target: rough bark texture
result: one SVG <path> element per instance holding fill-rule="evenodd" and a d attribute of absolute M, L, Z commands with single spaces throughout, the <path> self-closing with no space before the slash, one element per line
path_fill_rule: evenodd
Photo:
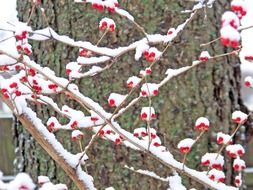
<path fill-rule="evenodd" d="M 206 64 L 190 71 L 174 80 L 161 89 L 159 97 L 153 99 L 153 104 L 158 113 L 158 120 L 152 124 L 158 131 L 166 146 L 175 154 L 178 159 L 183 159 L 176 147 L 177 143 L 184 137 L 192 137 L 196 135 L 193 129 L 195 119 L 200 116 L 206 116 L 210 118 L 213 128 L 194 149 L 187 160 L 190 166 L 202 170 L 198 160 L 205 151 L 216 151 L 218 147 L 214 142 L 214 132 L 219 131 L 229 132 L 234 126 L 230 123 L 231 111 L 240 108 L 239 85 L 240 74 L 239 67 L 235 67 L 237 60 L 229 56 Z M 145 155 L 99 139 L 88 153 L 90 159 L 87 165 L 88 172 L 95 178 L 96 188 L 101 189 L 112 185 L 117 189 L 165 189 L 168 184 L 135 174 L 123 168 L 125 164 L 139 168 L 152 170 L 165 177 L 171 173 L 161 165 L 149 159 Z M 117 24 L 116 34 L 109 34 L 101 45 L 113 47 L 129 43 L 142 37 L 141 33 L 130 23 L 116 15 L 109 15 L 92 10 L 87 6 L 79 4 L 74 4 L 72 0 L 59 1 L 49 0 L 44 0 L 43 4 L 51 27 L 61 34 L 66 34 L 77 40 L 87 40 L 95 43 L 102 34 L 97 29 L 99 20 L 105 16 L 113 17 Z M 229 2 L 218 1 L 213 8 L 206 13 L 208 18 L 204 19 L 204 10 L 191 24 L 175 46 L 170 48 L 162 59 L 153 69 L 152 81 L 158 81 L 168 68 L 178 68 L 190 64 L 202 50 L 199 44 L 208 42 L 218 36 L 220 16 Z M 181 14 L 180 11 L 184 9 L 185 2 L 174 0 L 169 1 L 161 0 L 142 0 L 130 1 L 126 0 L 120 2 L 121 6 L 130 11 L 136 17 L 136 21 L 144 26 L 148 33 L 158 32 L 165 33 L 168 29 L 184 21 L 188 14 Z M 119 59 L 112 69 L 94 77 L 78 81 L 84 94 L 90 96 L 109 110 L 107 103 L 107 98 L 110 92 L 127 93 L 125 82 L 129 76 L 137 75 L 140 69 L 148 65 L 144 60 L 135 63 L 132 52 Z M 16 128 L 16 145 L 19 149 L 18 154 L 18 170 L 31 172 L 34 176 L 47 174 L 52 178 L 71 185 L 71 181 L 65 177 L 63 172 L 19 124 Z M 51 41 L 33 44 L 34 51 L 33 56 L 38 62 L 55 70 L 57 75 L 65 75 L 65 64 L 76 59 L 78 49 L 70 47 Z M 131 131 L 137 127 L 146 126 L 139 118 L 140 107 L 149 103 L 143 99 L 139 104 L 130 109 L 120 120 L 123 127 Z M 58 132 L 59 139 L 66 147 L 74 152 L 78 150 L 78 146 L 69 142 L 70 132 Z M 31 7 L 29 1 L 19 1 L 19 15 L 22 20 L 27 20 Z M 38 9 L 30 22 L 34 28 L 42 28 L 46 26 Z M 219 54 L 225 51 L 218 42 L 205 48 L 213 54 Z M 43 107 L 34 108 L 42 118 L 46 118 L 50 115 L 55 113 Z M 228 175 L 227 184 L 232 182 L 231 161 L 227 159 L 226 167 Z M 194 187 L 196 183 L 187 179 L 185 182 L 188 187 Z M 63 104 L 69 101 L 60 97 L 54 98 Z M 91 134 L 86 131 L 88 140 Z M 87 141 L 82 142 L 86 145 Z"/>

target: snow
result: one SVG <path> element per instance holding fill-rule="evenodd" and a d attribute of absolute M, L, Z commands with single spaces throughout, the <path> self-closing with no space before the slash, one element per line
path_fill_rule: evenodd
<path fill-rule="evenodd" d="M 38 190 L 68 190 L 67 186 L 64 184 L 58 184 L 54 185 L 53 183 L 47 183 L 43 184 L 43 186 Z"/>
<path fill-rule="evenodd" d="M 141 58 L 143 53 L 147 50 L 149 49 L 149 45 L 147 43 L 143 42 L 142 44 L 142 42 L 138 44 L 136 48 L 135 59 L 137 61 Z"/>
<path fill-rule="evenodd" d="M 240 33 L 235 29 L 231 26 L 229 25 L 225 25 L 227 26 L 222 27 L 220 31 L 221 38 L 228 39 L 231 41 L 238 41 L 236 42 L 240 41 Z"/>
<path fill-rule="evenodd" d="M 182 184 L 182 180 L 180 176 L 179 175 L 176 175 L 169 177 L 169 180 L 170 190 L 187 190 L 185 186 Z"/>
<path fill-rule="evenodd" d="M 140 169 L 136 170 L 132 167 L 130 167 L 126 165 L 124 167 L 128 169 L 137 173 L 151 177 L 165 182 L 169 182 L 169 178 L 164 178 L 159 176 L 155 173 L 151 171 L 147 170 L 144 170 Z"/>
<path fill-rule="evenodd" d="M 117 13 L 122 16 L 127 18 L 129 20 L 134 22 L 134 18 L 130 13 L 125 10 L 119 8 L 115 8 L 116 13 Z"/>
<path fill-rule="evenodd" d="M 78 64 L 87 65 L 102 63 L 107 61 L 110 60 L 110 57 L 106 56 L 101 56 L 99 57 L 88 57 L 90 58 L 84 57 L 78 57 L 77 60 Z"/>
<path fill-rule="evenodd" d="M 31 36 L 29 36 L 29 39 L 38 41 L 42 41 L 49 40 L 51 35 L 50 32 L 50 28 L 47 27 L 47 28 L 42 29 L 33 31 Z"/>
<path fill-rule="evenodd" d="M 49 177 L 45 176 L 38 176 L 38 183 L 41 184 L 42 184 L 50 182 L 50 181 Z"/>
<path fill-rule="evenodd" d="M 116 190 L 112 187 L 108 187 L 106 188 L 104 189 L 106 190 Z"/>
<path fill-rule="evenodd" d="M 23 173 L 19 173 L 15 178 L 15 179 L 8 184 L 8 186 L 7 190 L 18 190 L 22 189 L 21 187 L 25 188 L 23 189 L 34 190 L 36 186 L 35 185 L 32 180 L 27 174 Z"/>

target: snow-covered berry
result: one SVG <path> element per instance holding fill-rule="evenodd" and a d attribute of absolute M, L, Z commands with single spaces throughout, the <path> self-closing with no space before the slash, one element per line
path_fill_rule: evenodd
<path fill-rule="evenodd" d="M 146 77 L 144 76 L 151 75 L 152 74 L 152 70 L 149 66 L 148 68 L 145 68 L 145 70 L 140 70 L 139 74 L 140 74 L 141 77 Z"/>
<path fill-rule="evenodd" d="M 114 32 L 116 27 L 116 25 L 114 21 L 112 19 L 108 18 L 103 18 L 99 23 L 99 29 L 102 30 L 107 30 L 111 32 Z"/>
<path fill-rule="evenodd" d="M 99 10 L 101 13 L 104 9 L 104 5 L 102 4 L 102 0 L 101 2 L 93 2 L 91 7 L 94 9 Z"/>
<path fill-rule="evenodd" d="M 90 110 L 91 116 L 90 115 L 90 120 L 93 122 L 95 122 L 99 120 L 102 120 L 100 116 L 95 112 L 92 110 Z"/>
<path fill-rule="evenodd" d="M 200 130 L 208 130 L 210 125 L 210 123 L 208 119 L 204 117 L 200 117 L 196 120 L 195 125 L 195 129 Z"/>
<path fill-rule="evenodd" d="M 238 156 L 241 157 L 245 154 L 245 151 L 243 147 L 241 147 L 243 146 L 239 144 L 235 144 L 233 145 L 229 145 L 226 147 L 226 151 L 228 155 L 232 158 L 237 158 Z"/>
<path fill-rule="evenodd" d="M 238 187 L 240 187 L 242 184 L 242 180 L 240 175 L 239 175 L 237 176 L 236 176 L 234 180 L 234 184 Z"/>
<path fill-rule="evenodd" d="M 217 144 L 221 145 L 219 144 L 232 144 L 233 141 L 230 135 L 222 133 L 223 132 L 219 132 L 218 131 L 216 140 Z"/>
<path fill-rule="evenodd" d="M 209 179 L 210 179 L 216 182 L 221 182 L 222 184 L 225 180 L 225 176 L 224 172 L 216 169 L 213 169 L 209 171 L 208 175 Z"/>
<path fill-rule="evenodd" d="M 153 107 L 143 107 L 141 111 L 141 112 L 140 116 L 142 120 L 149 121 L 153 119 L 156 119 L 156 116 L 155 111 Z"/>
<path fill-rule="evenodd" d="M 104 137 L 106 135 L 110 135 L 112 132 L 112 130 L 110 126 L 106 125 L 104 128 L 99 130 L 99 135 L 100 137 Z"/>
<path fill-rule="evenodd" d="M 245 55 L 244 58 L 246 61 L 253 62 L 253 55 Z"/>
<path fill-rule="evenodd" d="M 252 87 L 253 85 L 253 78 L 251 76 L 247 76 L 246 78 L 245 76 L 244 82 L 245 86 L 250 87 Z"/>
<path fill-rule="evenodd" d="M 117 107 L 125 100 L 126 96 L 127 95 L 123 95 L 116 93 L 111 93 L 108 99 L 108 102 L 111 107 L 115 106 Z"/>
<path fill-rule="evenodd" d="M 159 58 L 161 56 L 162 52 L 160 52 L 157 48 L 153 47 L 151 48 L 150 48 L 143 53 L 145 57 L 148 62 L 153 62 Z"/>
<path fill-rule="evenodd" d="M 150 128 L 150 135 L 152 139 L 158 138 L 157 137 L 157 133 L 155 129 L 154 128 Z"/>
<path fill-rule="evenodd" d="M 239 27 L 240 23 L 240 21 L 238 17 L 234 12 L 230 11 L 226 11 L 222 16 L 222 21 L 221 19 L 222 25 L 221 27 L 224 27 L 229 25 L 230 26 L 236 29 Z"/>
<path fill-rule="evenodd" d="M 27 39 L 29 34 L 28 31 L 24 30 L 22 30 L 18 29 L 15 33 L 15 37 L 17 41 L 21 41 Z"/>
<path fill-rule="evenodd" d="M 53 132 L 55 127 L 59 125 L 58 120 L 54 117 L 50 117 L 47 122 L 47 127 L 49 132 Z"/>
<path fill-rule="evenodd" d="M 234 28 L 228 25 L 229 26 L 225 26 L 221 28 L 220 33 L 220 39 L 221 43 L 225 46 L 234 47 L 232 48 L 237 48 L 239 46 L 240 38 L 240 33 Z"/>
<path fill-rule="evenodd" d="M 129 88 L 133 88 L 137 86 L 135 85 L 138 85 L 141 80 L 139 77 L 133 76 L 131 77 L 129 77 L 127 81 L 127 85 Z"/>
<path fill-rule="evenodd" d="M 240 111 L 234 111 L 232 114 L 232 120 L 237 123 L 243 123 L 247 121 L 248 115 Z"/>
<path fill-rule="evenodd" d="M 19 173 L 15 178 L 14 180 L 10 182 L 7 189 L 14 190 L 33 190 L 35 189 L 35 185 L 30 177 L 30 176 L 25 173 Z"/>
<path fill-rule="evenodd" d="M 146 128 L 142 127 L 140 128 L 136 128 L 134 131 L 134 136 L 137 137 L 144 137 L 148 135 L 147 132 Z"/>
<path fill-rule="evenodd" d="M 224 157 L 221 155 L 216 154 L 218 153 L 206 153 L 203 157 L 202 155 L 201 161 L 201 165 L 213 168 L 218 170 L 222 170 L 224 163 Z"/>
<path fill-rule="evenodd" d="M 145 97 L 150 96 L 157 96 L 158 94 L 158 85 L 154 83 L 146 83 L 142 85 L 141 90 L 141 96 Z"/>
<path fill-rule="evenodd" d="M 241 171 L 245 169 L 246 167 L 245 161 L 241 159 L 238 157 L 234 160 L 233 165 L 233 169 L 236 171 Z"/>
<path fill-rule="evenodd" d="M 149 67 L 145 69 L 146 76 L 147 75 L 151 75 L 152 73 L 152 69 Z"/>
<path fill-rule="evenodd" d="M 179 150 L 183 153 L 187 153 L 190 152 L 192 146 L 195 142 L 196 141 L 190 138 L 186 138 L 186 139 L 181 140 L 178 144 L 177 146 Z"/>
<path fill-rule="evenodd" d="M 121 144 L 122 140 L 123 142 L 123 137 L 119 135 L 115 135 L 114 138 L 114 144 L 117 145 Z"/>
<path fill-rule="evenodd" d="M 89 51 L 87 49 L 81 48 L 79 50 L 79 56 L 83 57 L 87 56 Z"/>
<path fill-rule="evenodd" d="M 156 147 L 160 147 L 161 145 L 161 141 L 159 137 L 157 136 L 153 139 L 152 140 L 152 145 Z"/>
<path fill-rule="evenodd" d="M 83 131 L 82 133 L 80 130 L 74 130 L 73 132 L 72 130 L 71 140 L 73 141 L 82 140 L 84 137 Z"/>
<path fill-rule="evenodd" d="M 173 35 L 175 32 L 175 28 L 170 28 L 167 33 L 167 35 Z"/>
<path fill-rule="evenodd" d="M 240 19 L 247 14 L 247 8 L 244 0 L 233 0 L 231 3 L 231 10 L 236 13 L 239 18 Z"/>
<path fill-rule="evenodd" d="M 208 61 L 210 59 L 210 55 L 208 51 L 202 51 L 199 57 L 199 61 Z"/>

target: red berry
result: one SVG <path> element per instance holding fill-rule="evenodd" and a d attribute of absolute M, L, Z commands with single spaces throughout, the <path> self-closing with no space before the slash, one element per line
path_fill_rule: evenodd
<path fill-rule="evenodd" d="M 158 94 L 158 90 L 154 90 L 153 93 L 154 96 L 157 96 Z"/>
<path fill-rule="evenodd" d="M 146 113 L 142 113 L 141 115 L 141 119 L 146 119 L 147 118 L 147 114 Z"/>
<path fill-rule="evenodd" d="M 157 142 L 154 142 L 153 145 L 157 147 L 161 146 L 161 144 Z"/>
<path fill-rule="evenodd" d="M 250 87 L 251 85 L 252 84 L 248 81 L 245 81 L 244 85 L 245 83 L 245 86 Z"/>
<path fill-rule="evenodd" d="M 28 71 L 28 72 L 31 76 L 35 76 L 36 75 L 36 71 L 34 69 L 30 68 Z"/>
<path fill-rule="evenodd" d="M 110 101 L 108 101 L 110 106 L 113 107 L 111 106 L 115 106 L 115 100 L 111 99 L 108 100 Z"/>
<path fill-rule="evenodd" d="M 8 86 L 10 86 L 10 88 L 16 88 L 17 87 L 17 83 L 15 82 L 14 82 Z"/>
<path fill-rule="evenodd" d="M 78 121 L 74 121 L 71 125 L 70 127 L 73 129 L 76 128 L 78 123 L 76 122 Z"/>
<path fill-rule="evenodd" d="M 120 138 L 116 138 L 114 142 L 115 145 L 119 145 L 121 143 L 121 139 Z"/>
<path fill-rule="evenodd" d="M 16 96 L 21 96 L 22 94 L 20 91 L 16 90 L 15 92 Z"/>
<path fill-rule="evenodd" d="M 95 122 L 99 119 L 97 117 L 91 117 L 91 121 Z"/>
<path fill-rule="evenodd" d="M 72 71 L 71 69 L 66 69 L 66 74 L 69 76 Z"/>
<path fill-rule="evenodd" d="M 217 140 L 217 144 L 222 144 L 224 140 L 222 137 L 219 137 Z"/>

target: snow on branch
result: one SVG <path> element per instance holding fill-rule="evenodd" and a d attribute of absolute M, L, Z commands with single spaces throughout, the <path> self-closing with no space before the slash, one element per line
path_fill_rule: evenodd
<path fill-rule="evenodd" d="M 148 176 L 152 178 L 157 179 L 164 182 L 169 182 L 169 178 L 164 178 L 159 176 L 155 173 L 151 171 L 138 169 L 139 170 L 136 170 L 132 167 L 128 167 L 126 164 L 124 167 L 136 173 L 137 173 Z"/>

